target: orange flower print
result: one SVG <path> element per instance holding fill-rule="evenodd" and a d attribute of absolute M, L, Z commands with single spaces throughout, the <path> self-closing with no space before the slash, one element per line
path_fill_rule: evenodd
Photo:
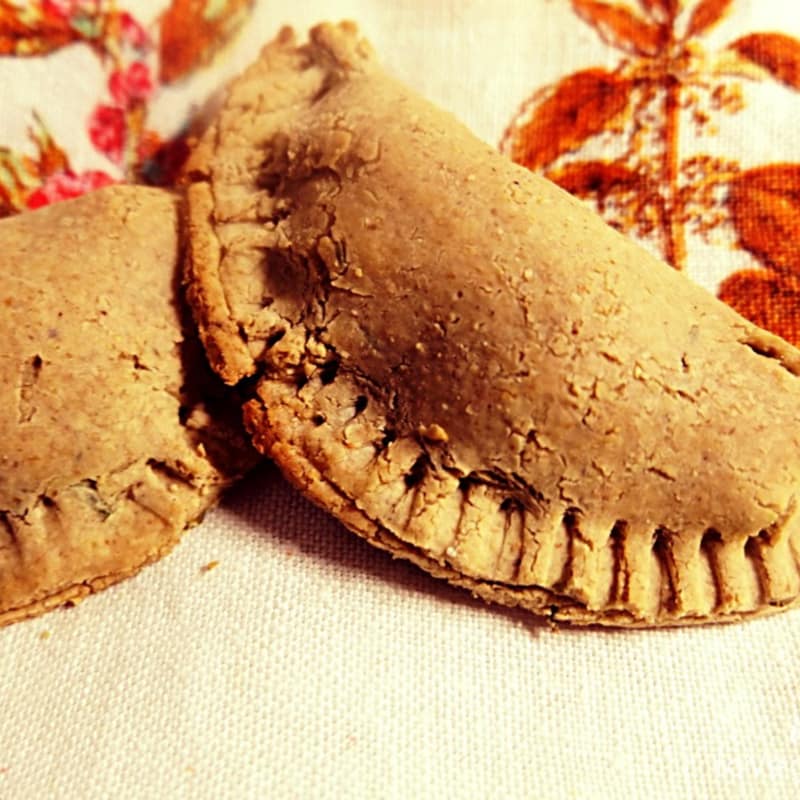
<path fill-rule="evenodd" d="M 799 345 L 797 325 L 787 321 L 800 313 L 799 306 L 788 307 L 798 299 L 794 276 L 800 275 L 800 254 L 795 243 L 800 237 L 800 164 L 773 164 L 742 172 L 737 158 L 703 154 L 680 158 L 681 125 L 689 118 L 698 137 L 714 135 L 713 116 L 738 113 L 745 107 L 741 81 L 773 80 L 800 91 L 800 41 L 779 32 L 756 32 L 732 41 L 710 57 L 703 44 L 704 38 L 726 15 L 736 12 L 738 0 L 627 0 L 570 0 L 574 13 L 622 56 L 616 67 L 584 69 L 536 92 L 516 113 L 500 145 L 518 163 L 540 172 L 574 194 L 593 203 L 610 224 L 652 242 L 677 270 L 686 266 L 688 232 L 707 237 L 714 228 L 727 226 L 735 232 L 738 246 L 758 260 L 765 269 L 734 275 L 720 287 L 720 296 L 747 316 Z M 611 158 L 584 157 L 590 143 L 600 136 L 617 155 Z"/>

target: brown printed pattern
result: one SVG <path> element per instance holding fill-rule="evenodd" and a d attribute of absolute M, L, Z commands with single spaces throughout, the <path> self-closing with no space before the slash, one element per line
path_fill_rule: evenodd
<path fill-rule="evenodd" d="M 687 234 L 697 234 L 709 241 L 713 230 L 730 225 L 735 233 L 736 246 L 749 252 L 762 267 L 734 272 L 719 286 L 719 296 L 749 319 L 800 345 L 800 163 L 773 163 L 742 171 L 738 159 L 704 154 L 680 158 L 681 128 L 689 119 L 697 137 L 716 135 L 715 117 L 740 113 L 745 106 L 743 82 L 777 81 L 794 90 L 800 90 L 800 41 L 779 32 L 754 32 L 733 40 L 716 52 L 706 51 L 703 39 L 727 14 L 735 14 L 738 0 L 632 0 L 623 3 L 604 0 L 571 0 L 573 12 L 623 57 L 614 69 L 597 67 L 581 70 L 535 92 L 520 108 L 505 133 L 501 146 L 516 162 L 546 175 L 570 192 L 593 203 L 609 224 L 654 243 L 666 261 L 681 270 L 687 265 Z M 586 156 L 595 140 L 601 141 L 604 157 Z"/>

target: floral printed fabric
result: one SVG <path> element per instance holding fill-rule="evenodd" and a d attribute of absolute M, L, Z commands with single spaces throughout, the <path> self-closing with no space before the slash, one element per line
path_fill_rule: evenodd
<path fill-rule="evenodd" d="M 103 85 L 97 85 L 97 100 L 87 119 L 75 119 L 96 151 L 108 162 L 103 169 L 81 169 L 74 166 L 67 148 L 50 134 L 46 109 L 31 105 L 29 131 L 33 152 L 26 152 L 6 143 L 0 150 L 0 215 L 31 209 L 118 181 L 168 185 L 174 181 L 188 149 L 183 135 L 166 139 L 149 124 L 149 103 L 162 87 L 185 78 L 208 61 L 245 20 L 251 4 L 242 0 L 207 2 L 203 0 L 175 0 L 154 19 L 143 20 L 134 13 L 106 0 L 35 0 L 31 2 L 0 0 L 0 56 L 22 59 L 44 58 L 65 48 L 82 45 L 93 53 L 102 69 Z"/>

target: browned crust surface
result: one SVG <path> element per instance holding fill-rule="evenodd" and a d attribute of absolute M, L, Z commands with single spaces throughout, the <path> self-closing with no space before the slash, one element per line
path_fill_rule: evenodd
<path fill-rule="evenodd" d="M 254 458 L 239 427 L 237 410 L 222 399 L 222 388 L 206 366 L 199 347 L 191 339 L 177 288 L 180 243 L 177 198 L 167 192 L 131 187 L 116 187 L 0 222 L 0 527 L 0 624 L 35 615 L 98 590 L 132 574 L 173 549 L 183 531 Z"/>
<path fill-rule="evenodd" d="M 353 26 L 323 25 L 300 47 L 286 30 L 233 86 L 226 106 L 189 165 L 190 297 L 213 366 L 229 383 L 257 373 L 257 396 L 246 406 L 246 420 L 258 447 L 273 457 L 299 488 L 368 540 L 488 599 L 571 620 L 615 624 L 674 624 L 737 619 L 795 605 L 800 591 L 800 504 L 800 352 L 750 324 L 701 289 L 616 233 L 564 191 L 503 159 L 450 117 L 384 74 Z"/>

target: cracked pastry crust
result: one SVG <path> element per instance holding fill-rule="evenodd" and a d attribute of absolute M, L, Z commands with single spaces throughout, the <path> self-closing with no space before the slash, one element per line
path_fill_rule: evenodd
<path fill-rule="evenodd" d="M 35 615 L 108 586 L 168 553 L 186 526 L 200 516 L 232 479 L 254 461 L 234 405 L 226 408 L 220 384 L 205 363 L 201 347 L 193 341 L 179 294 L 179 219 L 176 196 L 155 189 L 113 187 L 0 222 L 0 561 L 0 625 Z"/>
<path fill-rule="evenodd" d="M 186 269 L 190 299 L 211 363 L 229 384 L 256 375 L 244 415 L 254 441 L 302 491 L 367 540 L 491 601 L 521 606 L 556 620 L 617 625 L 665 625 L 741 619 L 796 605 L 800 591 L 800 352 L 749 323 L 700 288 L 614 231 L 566 192 L 504 159 L 452 118 L 385 74 L 353 24 L 317 26 L 302 45 L 287 28 L 232 86 L 226 105 L 196 149 L 187 170 L 190 245 Z"/>

